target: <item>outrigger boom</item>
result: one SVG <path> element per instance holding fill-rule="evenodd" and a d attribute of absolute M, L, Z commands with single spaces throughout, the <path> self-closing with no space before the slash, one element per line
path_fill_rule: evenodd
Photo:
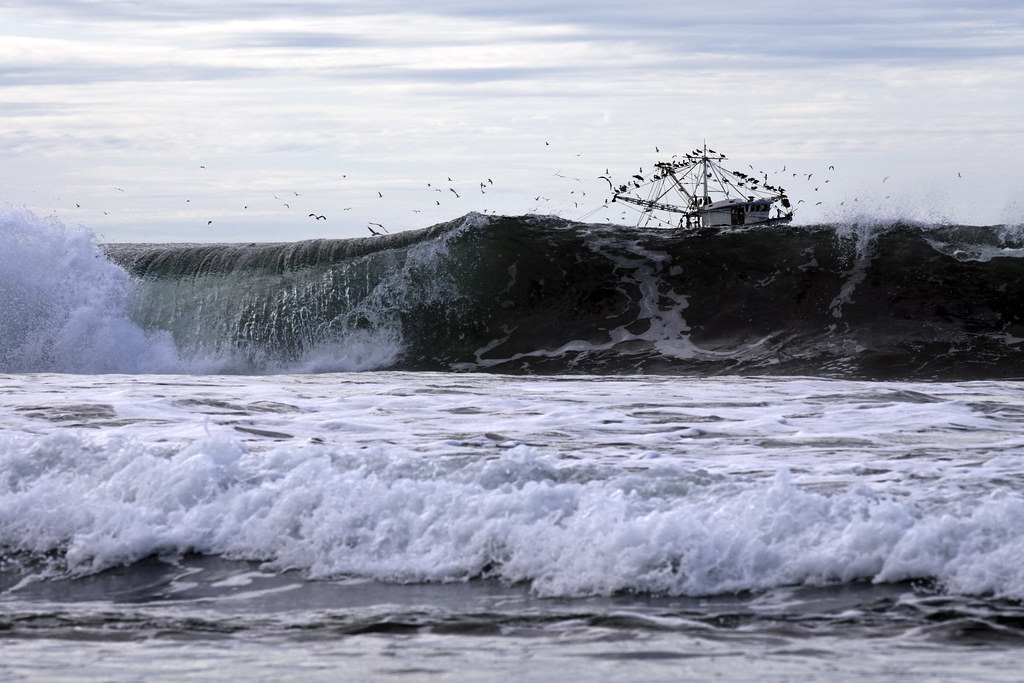
<path fill-rule="evenodd" d="M 766 173 L 761 180 L 758 176 L 726 169 L 720 164 L 728 157 L 707 148 L 706 143 L 703 148 L 668 162 L 657 162 L 650 178 L 638 173 L 629 183 L 613 189 L 613 202 L 619 201 L 639 207 L 640 215 L 637 225 L 646 226 L 652 223 L 687 228 L 786 223 L 792 220 L 793 210 L 784 189 L 769 184 Z"/>

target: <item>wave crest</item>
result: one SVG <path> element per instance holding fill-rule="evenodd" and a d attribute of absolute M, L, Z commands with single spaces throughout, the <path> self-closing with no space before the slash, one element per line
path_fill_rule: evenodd
<path fill-rule="evenodd" d="M 1016 378 L 1024 374 L 1024 243 L 1018 228 L 891 223 L 790 226 L 685 232 L 575 223 L 546 216 L 503 217 L 474 214 L 430 228 L 373 238 L 271 244 L 105 245 L 101 255 L 89 236 L 22 214 L 6 214 L 8 246 L 4 259 L 4 343 L 0 363 L 6 370 L 154 371 L 159 368 L 250 373 L 347 371 L 376 369 L 616 374 L 795 374 L 874 379 Z"/>

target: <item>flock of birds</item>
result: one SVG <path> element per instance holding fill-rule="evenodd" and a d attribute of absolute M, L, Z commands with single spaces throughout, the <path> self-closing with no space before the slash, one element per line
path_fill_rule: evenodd
<path fill-rule="evenodd" d="M 609 204 L 612 196 L 640 186 L 655 177 L 657 172 L 645 174 L 642 166 L 624 183 L 615 184 L 608 169 L 593 180 L 602 181 L 608 185 L 609 195 L 602 204 L 597 204 L 595 208 L 580 218 L 585 219 L 602 210 L 610 210 Z M 426 182 L 424 189 L 438 194 L 432 196 L 433 206 L 441 206 L 444 197 L 454 200 L 462 199 L 467 190 L 465 182 L 459 184 L 450 176 L 446 176 L 446 182 Z M 574 209 L 580 209 L 580 200 L 587 196 L 582 178 L 567 176 L 559 170 L 552 175 L 563 181 L 575 184 L 569 195 Z M 753 187 L 758 185 L 767 189 L 781 189 L 769 183 L 769 175 L 762 172 L 763 178 L 743 173 L 734 173 Z M 809 184 L 815 176 L 814 172 L 801 173 L 789 171 L 785 165 L 779 170 L 772 173 L 773 177 L 798 178 Z M 291 191 L 291 196 L 283 197 L 277 194 L 271 196 L 283 207 L 290 210 L 302 194 L 296 191 Z M 381 236 L 390 232 L 381 222 L 367 221 L 367 229 L 372 236 Z M 472 187 L 483 195 L 495 187 L 491 177 L 477 181 Z M 552 197 L 537 193 L 533 198 L 536 205 L 532 211 L 538 210 L 542 202 L 552 202 Z M 308 218 L 315 221 L 327 221 L 328 217 L 325 213 L 314 210 L 307 214 Z M 824 184 L 830 183 L 830 179 L 826 178 L 817 183 L 813 183 L 813 192 L 818 192 Z M 380 190 L 373 190 L 377 199 L 386 199 L 384 192 Z M 125 189 L 121 187 L 114 187 L 115 192 L 126 193 Z M 835 165 L 828 165 L 827 172 L 835 172 Z M 794 204 L 803 204 L 807 200 L 797 199 Z M 660 154 L 660 147 L 654 146 L 655 154 Z M 212 218 L 205 222 L 209 226 L 215 222 Z M 885 176 L 880 183 L 888 181 L 891 176 Z M 353 206 L 347 206 L 342 209 L 349 212 Z M 420 213 L 422 209 L 414 208 L 413 213 Z M 348 179 L 348 175 L 343 173 L 342 180 Z M 824 202 L 818 201 L 813 205 L 820 206 Z M 625 217 L 628 212 L 622 211 L 620 216 Z M 104 210 L 103 215 L 109 215 L 110 211 Z M 80 209 L 82 204 L 76 203 L 75 207 Z M 708 153 L 718 154 L 709 148 Z M 545 141 L 544 146 L 550 146 L 550 142 Z M 200 165 L 199 169 L 205 169 L 206 165 Z M 246 211 L 249 207 L 247 203 L 243 207 Z M 607 214 L 604 220 L 612 220 Z M 673 163 L 677 155 L 672 155 Z M 190 203 L 191 199 L 185 199 L 186 203 Z M 846 202 L 839 202 L 841 207 Z M 750 165 L 752 172 L 754 167 Z"/>
<path fill-rule="evenodd" d="M 372 236 L 379 236 L 390 233 L 388 229 L 382 224 L 378 222 L 368 221 L 367 228 Z M 479 190 L 481 194 L 486 194 L 487 190 L 495 184 L 491 178 L 487 178 L 486 181 L 479 181 Z M 455 182 L 451 176 L 446 176 L 449 185 L 446 189 L 457 199 L 462 197 L 458 190 L 450 184 Z M 273 194 L 274 199 L 280 202 L 285 209 L 292 209 L 293 198 L 289 198 L 289 201 L 284 201 L 279 195 Z M 327 215 L 313 211 L 308 214 L 308 218 L 318 221 L 327 221 Z M 433 182 L 426 182 L 426 188 L 442 194 L 444 189 L 435 186 Z M 384 193 L 379 190 L 374 190 L 378 199 L 385 199 Z M 292 191 L 292 197 L 299 198 L 303 195 L 298 192 Z M 441 206 L 441 199 L 434 199 L 435 206 Z M 342 209 L 348 211 L 352 210 L 353 206 L 347 206 Z M 413 213 L 420 213 L 422 209 L 413 209 Z M 347 179 L 347 174 L 342 174 L 342 180 Z M 208 226 L 213 221 L 208 221 Z M 247 205 L 243 208 L 248 209 Z"/>
<path fill-rule="evenodd" d="M 462 199 L 466 193 L 475 190 L 482 194 L 486 194 L 495 187 L 494 180 L 489 177 L 475 182 L 471 190 L 467 189 L 465 181 L 457 181 L 449 175 L 446 180 L 425 182 L 425 189 L 438 194 L 431 197 L 434 206 L 442 206 L 442 199 L 453 200 Z M 278 206 L 294 211 L 302 201 L 303 193 L 291 190 L 289 195 L 271 194 Z M 380 236 L 390 232 L 381 222 L 367 221 L 367 229 L 372 236 Z M 307 214 L 307 218 L 316 221 L 327 221 L 328 217 L 325 213 L 314 210 Z M 380 190 L 371 190 L 377 199 L 386 199 L 384 192 Z M 550 197 L 536 195 L 535 202 L 550 201 Z M 211 226 L 215 223 L 213 218 L 206 220 L 206 226 Z M 126 193 L 125 188 L 115 187 L 116 192 Z M 559 170 L 554 175 L 564 179 L 564 175 Z M 351 211 L 354 206 L 344 206 L 343 211 Z M 412 213 L 421 213 L 423 209 L 413 208 Z M 348 174 L 341 174 L 342 182 L 348 179 Z M 205 171 L 206 165 L 202 164 L 197 167 Z M 250 205 L 244 204 L 242 210 L 248 210 Z M 76 208 L 82 208 L 81 204 L 75 203 Z M 579 202 L 574 200 L 574 205 L 578 208 Z M 104 215 L 109 215 L 109 211 L 103 210 Z M 191 203 L 191 199 L 185 199 L 185 203 Z M 582 182 L 579 178 L 573 178 L 577 182 Z M 576 195 L 576 189 L 569 194 Z M 549 141 L 545 143 L 546 147 L 550 145 Z M 587 194 L 581 191 L 581 196 Z"/>

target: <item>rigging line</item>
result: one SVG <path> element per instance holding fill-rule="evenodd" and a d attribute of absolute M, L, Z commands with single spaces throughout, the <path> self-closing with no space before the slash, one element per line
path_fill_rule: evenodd
<path fill-rule="evenodd" d="M 727 177 L 724 177 L 725 169 L 720 167 L 716 168 L 715 166 L 711 165 L 712 172 L 719 183 L 725 187 L 735 189 L 738 193 L 739 191 Z M 726 198 L 730 198 L 730 194 L 728 190 L 725 191 Z"/>
<path fill-rule="evenodd" d="M 606 208 L 606 206 L 599 206 L 582 215 L 575 220 L 582 222 L 591 217 L 598 212 Z"/>

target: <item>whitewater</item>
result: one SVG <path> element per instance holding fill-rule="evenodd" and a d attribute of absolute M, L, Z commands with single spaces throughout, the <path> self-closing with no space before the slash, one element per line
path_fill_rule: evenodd
<path fill-rule="evenodd" d="M 247 245 L 103 245 L 87 231 L 7 208 L 0 225 L 0 677 L 38 680 L 140 678 L 551 680 L 818 677 L 1013 680 L 1024 635 L 1024 398 L 1020 377 L 1022 247 L 1017 229 L 875 223 L 690 234 L 575 223 L 548 217 L 465 217 L 450 223 L 382 238 Z"/>

